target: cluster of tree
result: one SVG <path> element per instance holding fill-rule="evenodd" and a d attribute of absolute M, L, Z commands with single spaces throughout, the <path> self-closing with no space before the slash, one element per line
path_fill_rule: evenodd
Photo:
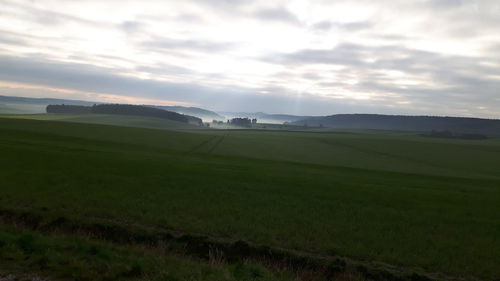
<path fill-rule="evenodd" d="M 72 114 L 87 114 L 92 113 L 92 107 L 90 106 L 74 105 L 67 105 L 63 104 L 61 105 L 48 105 L 46 108 L 47 113 Z"/>
<path fill-rule="evenodd" d="M 221 125 L 224 124 L 224 121 L 212 120 L 212 123 L 215 124 Z"/>
<path fill-rule="evenodd" d="M 251 127 L 252 124 L 256 124 L 257 123 L 257 119 L 256 118 L 252 119 L 246 118 L 233 118 L 233 119 L 226 121 L 230 124 L 235 126 L 246 127 Z"/>
<path fill-rule="evenodd" d="M 68 105 L 61 104 L 63 105 L 48 105 L 46 109 L 47 113 L 61 113 L 84 114 L 90 113 L 99 114 L 109 114 L 126 115 L 143 116 L 161 118 L 176 121 L 187 123 L 203 124 L 201 119 L 196 117 L 185 115 L 156 108 L 146 106 L 123 104 L 101 104 L 90 106 Z"/>
<path fill-rule="evenodd" d="M 466 134 L 454 133 L 450 131 L 436 131 L 434 130 L 429 133 L 425 134 L 421 134 L 421 136 L 439 138 L 449 138 L 456 139 L 477 140 L 481 140 L 489 138 L 485 135 L 479 134 L 474 134 L 470 133 Z"/>
<path fill-rule="evenodd" d="M 193 116 L 208 120 L 211 119 L 223 119 L 224 117 L 220 115 L 215 112 L 200 108 L 195 107 L 173 106 L 150 106 L 157 108 L 169 111 L 176 112 L 181 114 Z"/>
<path fill-rule="evenodd" d="M 258 119 L 262 123 L 266 123 L 281 124 L 285 122 L 293 122 L 305 119 L 312 117 L 313 116 L 301 116 L 285 114 L 270 114 L 262 112 L 218 112 L 225 116 L 229 119 L 239 117 L 247 117 L 251 119 L 254 118 Z M 212 119 L 218 119 L 220 118 L 210 117 Z"/>

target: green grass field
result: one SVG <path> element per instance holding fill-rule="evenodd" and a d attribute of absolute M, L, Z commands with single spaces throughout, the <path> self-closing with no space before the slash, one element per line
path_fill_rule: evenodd
<path fill-rule="evenodd" d="M 160 118 L 135 116 L 119 115 L 95 114 L 23 114 L 25 115 L 15 114 L 10 115 L 4 114 L 5 115 L 0 115 L 0 117 L 20 119 L 43 120 L 60 121 L 78 123 L 84 123 L 97 124 L 121 126 L 169 130 L 197 130 L 206 129 L 206 128 L 190 124 L 183 123 Z"/>
<path fill-rule="evenodd" d="M 471 279 L 495 280 L 500 277 L 500 139 L 494 137 L 484 141 L 432 139 L 398 133 L 328 132 L 300 132 L 245 130 L 209 130 L 177 131 L 62 122 L 0 118 L 1 181 L 0 204 L 2 209 L 27 212 L 48 217 L 63 216 L 73 220 L 109 221 L 171 230 L 177 233 L 202 234 L 217 239 L 242 240 L 258 245 L 297 250 L 322 256 L 339 256 L 363 262 L 373 261 Z M 170 255 L 160 260 L 154 257 L 154 249 L 128 248 L 113 244 L 105 248 L 121 273 L 134 269 L 133 262 L 141 264 L 142 271 L 158 272 L 157 264 L 169 263 L 167 269 L 182 263 L 180 272 L 191 266 L 197 273 L 196 277 L 180 273 L 175 278 L 163 271 L 154 276 L 138 275 L 145 280 L 285 280 L 297 279 L 296 275 L 250 263 L 241 275 L 232 263 L 206 263 L 176 255 Z M 72 245 L 76 239 L 23 229 L 4 221 L 1 228 L 0 259 L 18 251 L 29 255 L 15 247 L 18 237 L 42 235 L 37 240 L 49 245 L 58 239 Z M 57 255 L 73 255 L 73 245 L 60 250 L 50 248 L 44 257 L 52 264 L 57 264 Z M 77 268 L 83 272 L 91 265 L 75 260 Z M 54 265 L 46 274 L 60 273 L 62 269 Z M 90 239 L 80 243 L 105 243 Z M 133 260 L 135 250 L 143 259 Z M 33 269 L 32 262 L 22 267 Z M 90 266 L 101 266 L 97 260 Z"/>

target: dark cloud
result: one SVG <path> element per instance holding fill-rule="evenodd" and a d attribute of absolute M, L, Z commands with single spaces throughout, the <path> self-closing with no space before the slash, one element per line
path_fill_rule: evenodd
<path fill-rule="evenodd" d="M 390 34 L 382 34 L 378 33 L 376 34 L 370 35 L 370 38 L 379 39 L 387 41 L 394 41 L 400 43 L 403 41 L 412 39 L 416 36 L 408 35 Z"/>
<path fill-rule="evenodd" d="M 27 45 L 27 42 L 24 40 L 15 37 L 9 36 L 5 36 L 5 34 L 3 38 L 0 38 L 0 44 L 11 45 Z"/>
<path fill-rule="evenodd" d="M 147 80 L 114 74 L 113 70 L 101 68 L 89 65 L 51 62 L 40 59 L 24 58 L 0 56 L 0 64 L 4 67 L 0 68 L 0 80 L 76 90 L 87 92 L 106 93 L 134 97 L 162 99 L 185 102 L 207 106 L 220 106 L 220 108 L 236 108 L 241 111 L 243 106 L 253 106 L 255 110 L 263 98 L 254 98 L 253 90 L 234 87 L 230 88 L 218 87 L 209 88 L 200 85 L 166 82 L 155 80 Z"/>
<path fill-rule="evenodd" d="M 431 20 L 433 30 L 439 30 L 448 36 L 463 40 L 471 40 L 492 34 L 498 32 L 498 26 L 500 26 L 500 2 L 496 0 L 429 0 L 422 3 L 424 6 L 418 7 L 422 10 L 427 10 L 428 13 L 435 16 Z"/>
<path fill-rule="evenodd" d="M 302 77 L 310 80 L 321 80 L 322 78 L 321 76 L 316 73 L 309 72 L 307 73 L 302 74 Z"/>
<path fill-rule="evenodd" d="M 328 64 L 351 65 L 362 65 L 363 53 L 368 49 L 360 45 L 350 44 L 342 44 L 332 49 L 328 50 L 320 49 L 307 49 L 292 53 L 279 55 L 274 55 L 264 60 L 271 61 L 282 64 L 296 64 L 300 65 L 309 64 Z"/>
<path fill-rule="evenodd" d="M 142 29 L 143 24 L 137 21 L 123 21 L 119 26 L 121 29 L 129 33 L 131 33 L 139 31 Z"/>
<path fill-rule="evenodd" d="M 333 27 L 333 23 L 330 21 L 322 21 L 313 25 L 313 29 L 320 30 L 329 30 Z"/>
<path fill-rule="evenodd" d="M 139 72 L 144 72 L 152 74 L 163 75 L 179 75 L 188 74 L 192 74 L 196 73 L 192 70 L 187 68 L 182 67 L 163 64 L 159 64 L 161 65 L 147 66 L 139 66 L 134 69 Z"/>
<path fill-rule="evenodd" d="M 446 9 L 453 8 L 461 7 L 465 2 L 469 2 L 471 1 L 463 0 L 428 0 L 426 4 L 433 6 L 433 7 L 446 8 Z"/>
<path fill-rule="evenodd" d="M 410 101 L 414 104 L 431 106 L 437 112 L 452 108 L 456 109 L 460 108 L 493 106 L 500 107 L 500 103 L 494 101 L 500 88 L 500 79 L 493 77 L 498 74 L 498 66 L 488 64 L 490 57 L 468 57 L 447 55 L 425 51 L 409 49 L 399 46 L 387 46 L 371 47 L 353 44 L 341 44 L 335 48 L 327 50 L 304 50 L 293 53 L 272 56 L 275 62 L 281 64 L 292 64 L 296 66 L 313 64 L 340 65 L 347 69 L 340 71 L 340 75 L 350 74 L 359 81 L 353 85 L 336 82 L 329 82 L 324 79 L 318 81 L 320 86 L 331 87 L 341 89 L 348 89 L 354 92 L 371 92 L 381 96 L 385 95 L 396 94 L 399 100 Z M 421 82 L 417 85 L 400 83 L 396 84 L 398 78 L 391 77 L 388 71 L 397 71 L 416 78 L 425 77 L 425 82 Z"/>
<path fill-rule="evenodd" d="M 203 23 L 203 17 L 200 15 L 195 14 L 191 13 L 183 13 L 176 16 L 175 19 L 180 22 L 197 23 Z"/>
<path fill-rule="evenodd" d="M 175 49 L 192 50 L 206 52 L 216 52 L 225 51 L 232 48 L 236 46 L 236 43 L 222 42 L 215 42 L 200 40 L 178 40 L 166 38 L 158 38 L 153 40 L 142 42 L 141 45 L 145 47 L 161 49 Z"/>
<path fill-rule="evenodd" d="M 344 23 L 340 25 L 341 27 L 342 28 L 350 31 L 354 31 L 372 28 L 374 27 L 374 24 L 370 22 L 366 21 L 362 21 L 360 22 L 356 22 Z"/>
<path fill-rule="evenodd" d="M 110 70 L 89 65 L 62 63 L 58 63 L 37 59 L 0 56 L 0 64 L 5 67 L 0 68 L 0 80 L 76 90 L 87 92 L 104 93 L 135 97 L 187 102 L 200 106 L 216 110 L 249 111 L 263 111 L 275 113 L 284 113 L 318 115 L 353 112 L 365 112 L 370 113 L 379 112 L 385 107 L 383 103 L 362 104 L 350 101 L 339 102 L 331 99 L 318 97 L 307 93 L 291 93 L 285 89 L 275 87 L 269 88 L 246 89 L 239 87 L 208 87 L 191 84 L 176 83 L 153 80 L 146 80 L 113 74 Z M 268 91 L 272 94 L 257 94 L 262 91 Z"/>
<path fill-rule="evenodd" d="M 0 80 L 8 81 L 79 90 L 84 91 L 102 93 L 108 93 L 129 96 L 138 96 L 152 98 L 163 98 L 192 101 L 193 96 L 199 93 L 208 92 L 206 90 L 194 85 L 187 85 L 172 83 L 166 83 L 153 80 L 146 80 L 113 74 L 114 70 L 96 67 L 89 65 L 52 62 L 39 59 L 27 58 L 19 58 L 0 56 L 0 62 L 4 67 L 0 68 Z"/>
<path fill-rule="evenodd" d="M 332 49 L 307 49 L 292 53 L 284 54 L 275 54 L 271 57 L 265 58 L 264 60 L 282 64 L 306 65 L 309 64 L 327 64 L 347 66 L 355 69 L 368 70 L 396 70 L 413 74 L 436 73 L 443 75 L 447 73 L 451 74 L 466 73 L 474 77 L 485 75 L 493 75 L 498 72 L 496 67 L 483 64 L 490 61 L 490 57 L 469 57 L 443 54 L 420 50 L 410 49 L 398 45 L 376 46 L 372 47 L 356 44 L 345 43 L 339 45 Z"/>
<path fill-rule="evenodd" d="M 212 7 L 231 7 L 248 5 L 256 1 L 250 0 L 191 0 L 191 2 L 193 2 L 204 5 Z"/>
<path fill-rule="evenodd" d="M 81 17 L 79 17 L 59 12 L 58 12 L 56 8 L 51 9 L 45 8 L 38 8 L 34 5 L 28 4 L 23 4 L 16 1 L 12 1 L 6 0 L 6 4 L 7 4 L 11 7 L 15 7 L 22 11 L 25 16 L 31 17 L 37 22 L 43 25 L 66 25 L 71 22 L 83 24 L 94 25 L 99 25 L 103 27 L 108 24 L 101 22 L 92 21 Z"/>
<path fill-rule="evenodd" d="M 495 43 L 486 45 L 483 49 L 486 53 L 493 56 L 496 55 L 500 54 L 500 42 Z M 492 56 L 492 61 L 496 61 L 497 64 L 500 63 L 500 58 L 493 58 Z"/>
<path fill-rule="evenodd" d="M 28 37 L 26 34 L 15 32 L 9 31 L 2 29 L 0 29 L 0 40 L 2 40 L 6 43 L 13 45 L 26 46 L 36 46 L 36 42 L 38 42 L 46 40 L 54 40 L 57 39 L 53 37 L 41 36 L 40 36 L 36 34 L 30 34 Z"/>
<path fill-rule="evenodd" d="M 367 21 L 352 22 L 344 23 L 340 23 L 329 21 L 323 21 L 317 23 L 313 25 L 313 29 L 317 30 L 326 31 L 335 28 L 341 29 L 346 31 L 353 32 L 367 29 L 374 28 L 374 23 Z"/>
<path fill-rule="evenodd" d="M 275 8 L 270 8 L 260 9 L 254 12 L 253 16 L 259 19 L 269 21 L 273 21 L 289 23 L 294 24 L 298 24 L 300 23 L 299 19 L 295 15 L 285 8 L 279 7 Z"/>

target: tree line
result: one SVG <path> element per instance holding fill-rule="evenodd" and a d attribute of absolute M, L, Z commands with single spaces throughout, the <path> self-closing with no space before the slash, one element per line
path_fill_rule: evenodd
<path fill-rule="evenodd" d="M 123 104 L 95 104 L 92 106 L 68 105 L 62 104 L 60 105 L 48 105 L 46 108 L 47 113 L 70 114 L 107 114 L 126 115 L 141 116 L 161 118 L 180 122 L 189 123 L 202 124 L 202 119 L 193 116 L 185 115 L 161 109 L 146 106 Z"/>
<path fill-rule="evenodd" d="M 257 119 L 256 118 L 252 119 L 246 118 L 234 118 L 232 119 L 227 121 L 229 124 L 237 126 L 246 127 L 251 127 L 252 124 L 256 124 L 257 123 Z"/>
<path fill-rule="evenodd" d="M 456 133 L 449 131 L 437 131 L 433 130 L 429 133 L 423 134 L 421 134 L 421 136 L 438 138 L 449 138 L 456 139 L 477 140 L 481 140 L 489 138 L 487 136 L 482 134 L 464 133 Z"/>
<path fill-rule="evenodd" d="M 464 133 L 483 134 L 489 135 L 490 134 L 500 135 L 500 120 L 463 117 L 418 116 L 385 115 L 373 114 L 335 114 L 337 115 L 312 117 L 291 123 L 297 125 L 319 126 L 321 124 L 326 127 L 335 128 L 375 129 L 378 130 L 393 130 L 420 131 L 427 132 L 432 130 L 439 131 L 447 131 Z"/>

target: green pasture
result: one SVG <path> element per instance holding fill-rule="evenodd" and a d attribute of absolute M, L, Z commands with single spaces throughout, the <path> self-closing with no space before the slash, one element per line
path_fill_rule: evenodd
<path fill-rule="evenodd" d="M 195 125 L 178 122 L 160 118 L 123 115 L 95 114 L 13 114 L 9 115 L 6 114 L 0 115 L 0 117 L 20 119 L 45 120 L 60 121 L 79 123 L 85 123 L 109 125 L 133 127 L 169 130 L 200 130 L 205 128 Z"/>
<path fill-rule="evenodd" d="M 409 134 L 361 132 L 301 132 L 254 130 L 209 130 L 177 131 L 62 122 L 0 118 L 0 207 L 7 209 L 29 210 L 78 218 L 104 218 L 166 228 L 185 233 L 195 233 L 326 255 L 338 255 L 365 261 L 377 261 L 405 267 L 417 267 L 429 272 L 440 272 L 453 276 L 491 280 L 500 277 L 500 140 L 495 138 L 481 141 L 430 139 Z"/>

